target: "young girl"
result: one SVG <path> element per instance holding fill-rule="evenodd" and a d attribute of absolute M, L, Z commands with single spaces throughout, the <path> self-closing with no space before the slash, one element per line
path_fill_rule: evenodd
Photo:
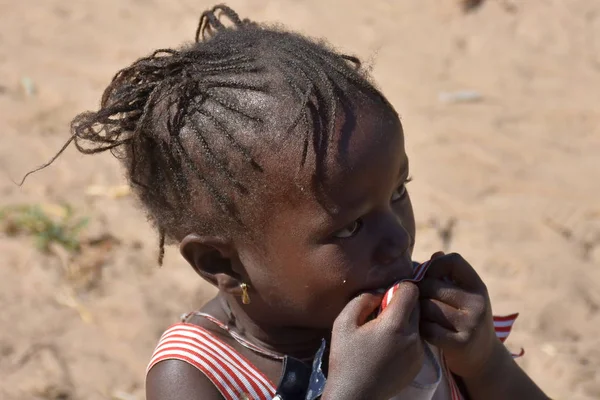
<path fill-rule="evenodd" d="M 411 257 L 415 239 L 415 224 L 411 202 L 405 186 L 410 179 L 402 126 L 394 108 L 370 81 L 357 58 L 337 53 L 325 44 L 279 29 L 241 19 L 227 6 L 217 6 L 202 15 L 195 43 L 176 49 L 158 50 L 119 72 L 105 91 L 98 111 L 81 113 L 72 123 L 72 139 L 82 153 L 117 152 L 126 169 L 128 178 L 160 234 L 161 262 L 165 240 L 179 244 L 181 254 L 201 277 L 219 288 L 218 295 L 198 311 L 189 314 L 164 334 L 148 367 L 147 396 L 148 400 L 231 399 L 467 399 L 543 399 L 547 398 L 513 360 L 496 335 L 487 289 L 471 266 L 460 255 L 436 253 L 430 262 L 415 269 Z M 376 316 L 386 290 L 400 280 L 393 297 L 386 297 L 386 308 Z M 504 340 L 513 320 L 509 318 L 496 321 Z"/>

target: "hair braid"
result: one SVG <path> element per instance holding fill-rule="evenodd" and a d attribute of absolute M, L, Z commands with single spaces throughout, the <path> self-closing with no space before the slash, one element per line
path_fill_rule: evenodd
<path fill-rule="evenodd" d="M 234 154 L 240 157 L 251 173 L 261 173 L 263 168 L 253 155 L 253 149 L 241 141 L 241 133 L 248 127 L 269 135 L 269 121 L 280 114 L 252 105 L 254 96 L 291 96 L 294 102 L 293 112 L 281 116 L 291 121 L 287 133 L 296 133 L 302 145 L 301 168 L 305 165 L 310 150 L 315 154 L 314 181 L 318 185 L 325 172 L 325 164 L 340 112 L 351 104 L 349 90 L 357 91 L 367 95 L 393 110 L 385 98 L 367 79 L 358 58 L 338 53 L 322 43 L 317 43 L 300 35 L 241 19 L 237 13 L 225 5 L 217 5 L 201 15 L 195 35 L 195 43 L 176 49 L 159 49 L 117 72 L 102 95 L 100 109 L 78 114 L 71 123 L 71 137 L 50 161 L 26 175 L 21 183 L 32 173 L 48 166 L 73 142 L 80 153 L 89 154 L 111 151 L 123 161 L 130 182 L 157 228 L 159 235 L 159 263 L 163 260 L 165 240 L 179 237 L 182 233 L 200 229 L 208 232 L 233 226 L 247 228 L 232 190 L 242 195 L 248 194 L 247 176 L 229 158 Z M 191 205 L 199 190 L 206 194 L 208 203 L 218 205 L 219 215 L 190 218 L 195 211 Z M 224 150 L 223 146 L 230 146 L 234 153 Z"/>

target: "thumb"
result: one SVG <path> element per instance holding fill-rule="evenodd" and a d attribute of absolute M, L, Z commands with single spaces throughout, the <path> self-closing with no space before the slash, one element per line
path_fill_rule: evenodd
<path fill-rule="evenodd" d="M 336 319 L 335 324 L 339 327 L 343 329 L 355 328 L 366 323 L 368 317 L 376 311 L 380 305 L 384 294 L 379 294 L 367 292 L 360 295 L 351 300 L 345 307 Z"/>
<path fill-rule="evenodd" d="M 398 284 L 396 292 L 392 298 L 389 305 L 385 308 L 381 316 L 397 328 L 400 329 L 411 326 L 418 326 L 418 324 L 420 313 L 420 309 L 418 306 L 420 292 L 418 286 L 411 282 L 404 281 Z"/>

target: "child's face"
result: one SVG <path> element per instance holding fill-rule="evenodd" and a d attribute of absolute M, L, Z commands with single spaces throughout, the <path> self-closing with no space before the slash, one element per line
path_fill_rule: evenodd
<path fill-rule="evenodd" d="M 240 249 L 240 258 L 245 267 L 257 298 L 252 298 L 251 313 L 254 319 L 265 324 L 276 323 L 280 326 L 328 329 L 348 301 L 362 291 L 388 287 L 397 281 L 412 274 L 411 258 L 415 235 L 415 223 L 411 202 L 404 186 L 409 174 L 402 129 L 396 116 L 376 106 L 362 108 L 354 123 L 345 123 L 331 147 L 325 185 L 326 193 L 337 207 L 333 212 L 325 210 L 308 186 L 302 188 L 297 185 L 298 174 L 291 160 L 272 177 L 271 185 L 279 188 L 276 194 L 267 199 L 271 212 L 265 229 L 262 233 L 263 251 L 259 254 L 249 249 Z M 304 181 L 309 182 L 308 171 Z"/>

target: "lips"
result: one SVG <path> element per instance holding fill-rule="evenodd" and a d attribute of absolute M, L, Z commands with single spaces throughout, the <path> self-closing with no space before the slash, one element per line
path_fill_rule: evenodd
<path fill-rule="evenodd" d="M 386 291 L 384 296 L 380 307 L 379 312 L 383 311 L 387 306 L 398 289 L 400 283 L 406 281 L 416 283 L 422 280 L 430 264 L 430 261 L 426 261 L 414 269 L 413 276 L 410 278 L 404 279 L 396 283 L 392 286 Z"/>
<path fill-rule="evenodd" d="M 408 260 L 402 260 L 394 265 L 382 266 L 376 266 L 371 268 L 367 276 L 368 284 L 356 294 L 367 292 L 378 292 L 383 293 L 395 284 L 403 280 L 412 278 L 413 272 L 412 261 Z"/>

